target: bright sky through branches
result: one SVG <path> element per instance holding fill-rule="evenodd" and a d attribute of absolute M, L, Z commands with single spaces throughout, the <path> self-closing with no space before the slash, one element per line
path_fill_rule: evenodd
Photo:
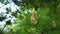
<path fill-rule="evenodd" d="M 6 8 L 11 8 L 11 12 L 14 12 L 18 9 L 20 8 L 16 5 L 14 3 L 12 0 L 8 0 L 9 2 L 7 5 L 3 4 L 0 2 L 0 13 L 4 13 L 4 15 L 7 15 L 8 19 L 4 19 L 6 20 L 4 21 L 0 21 L 0 28 L 3 28 L 6 23 L 5 21 L 10 19 L 11 19 L 11 22 L 14 22 L 15 17 L 12 18 L 12 19 L 8 17 L 12 15 L 9 13 L 10 14 L 6 14 L 7 11 Z"/>

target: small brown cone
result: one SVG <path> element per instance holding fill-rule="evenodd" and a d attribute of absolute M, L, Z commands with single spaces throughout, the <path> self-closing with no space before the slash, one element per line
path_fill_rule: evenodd
<path fill-rule="evenodd" d="M 52 24 L 52 29 L 54 30 L 56 28 L 56 24 L 54 20 Z"/>
<path fill-rule="evenodd" d="M 31 18 L 31 20 L 33 24 L 37 24 L 37 20 L 35 18 Z"/>
<path fill-rule="evenodd" d="M 32 12 L 31 21 L 33 24 L 37 24 L 37 15 L 34 8 L 33 8 Z"/>

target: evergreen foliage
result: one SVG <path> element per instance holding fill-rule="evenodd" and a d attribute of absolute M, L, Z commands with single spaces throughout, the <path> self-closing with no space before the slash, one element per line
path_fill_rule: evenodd
<path fill-rule="evenodd" d="M 16 18 L 16 26 L 12 26 L 10 21 L 6 21 L 10 23 L 5 24 L 7 25 L 10 25 L 10 29 L 9 30 L 11 31 L 4 33 L 7 34 L 60 34 L 60 0 L 22 0 L 21 2 L 17 0 L 13 0 L 13 1 L 16 5 L 20 7 L 21 5 L 20 3 L 24 4 L 22 6 L 24 6 L 20 9 L 22 10 L 18 9 L 16 12 L 12 13 L 14 12 L 11 13 L 13 17 L 14 15 Z M 8 14 L 10 10 L 8 9 L 7 8 L 8 12 Z M 18 14 L 19 12 L 19 16 Z M 23 9 L 24 9 L 24 10 L 23 11 Z"/>

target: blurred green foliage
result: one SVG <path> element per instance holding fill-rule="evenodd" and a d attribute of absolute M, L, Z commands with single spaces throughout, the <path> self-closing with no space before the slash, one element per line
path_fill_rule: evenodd
<path fill-rule="evenodd" d="M 23 9 L 25 10 L 17 10 L 17 11 L 20 15 L 15 14 L 17 13 L 12 14 L 14 13 L 11 14 L 16 17 L 16 26 L 15 27 L 13 26 L 11 27 L 10 32 L 6 33 L 7 34 L 41 34 L 39 33 L 43 32 L 43 34 L 60 34 L 60 0 L 22 0 L 22 1 L 24 8 Z M 38 13 L 37 14 L 37 24 L 33 24 L 31 21 L 32 14 L 33 10 L 32 12 L 33 8 L 36 10 L 34 12 Z M 52 24 L 54 20 L 56 24 L 56 29 L 54 30 L 52 30 Z M 20 4 L 21 3 L 16 0 L 12 0 L 16 3 L 15 4 L 19 6 Z M 28 11 L 31 10 L 31 12 Z M 25 13 L 26 10 L 27 13 Z"/>

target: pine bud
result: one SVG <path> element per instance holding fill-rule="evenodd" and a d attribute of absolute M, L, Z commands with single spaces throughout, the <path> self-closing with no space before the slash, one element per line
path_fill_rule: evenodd
<path fill-rule="evenodd" d="M 52 29 L 55 29 L 56 28 L 56 24 L 54 20 L 52 24 Z"/>
<path fill-rule="evenodd" d="M 37 15 L 34 8 L 33 8 L 32 12 L 31 21 L 33 24 L 37 24 Z"/>

